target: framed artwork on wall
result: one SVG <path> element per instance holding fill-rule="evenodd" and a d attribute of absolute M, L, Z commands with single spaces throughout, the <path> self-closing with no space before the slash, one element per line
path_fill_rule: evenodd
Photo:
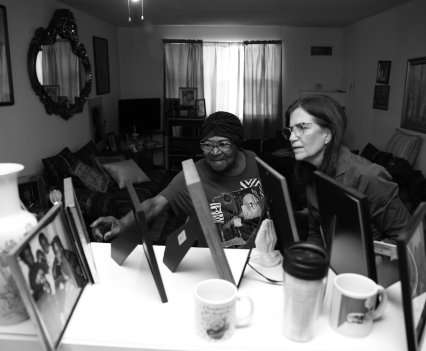
<path fill-rule="evenodd" d="M 387 110 L 388 108 L 389 102 L 390 86 L 388 85 L 375 85 L 373 103 L 373 108 L 378 109 Z"/>
<path fill-rule="evenodd" d="M 419 132 L 426 133 L 426 57 L 408 59 L 407 64 L 405 87 L 401 123 L 401 127 Z"/>
<path fill-rule="evenodd" d="M 391 67 L 391 61 L 378 61 L 377 73 L 376 82 L 382 84 L 389 84 L 390 71 Z"/>
<path fill-rule="evenodd" d="M 11 65 L 9 45 L 8 30 L 7 22 L 6 7 L 2 5 L 0 5 L 0 69 L 0 106 L 5 105 L 14 105 L 14 100 Z"/>
<path fill-rule="evenodd" d="M 95 72 L 96 88 L 96 92 L 98 95 L 108 93 L 110 92 L 109 62 L 108 49 L 108 43 L 107 39 L 102 38 L 93 36 L 93 44 L 94 58 Z"/>

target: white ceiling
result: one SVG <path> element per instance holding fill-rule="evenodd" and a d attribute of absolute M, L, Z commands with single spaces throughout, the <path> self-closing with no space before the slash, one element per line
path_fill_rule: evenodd
<path fill-rule="evenodd" d="M 128 23 L 128 0 L 57 0 L 61 3 L 82 11 L 117 26 L 172 25 L 278 25 L 301 26 L 336 27 L 345 26 L 412 0 L 143 0 L 144 20 L 140 21 L 141 5 L 130 2 L 132 17 L 132 22 Z"/>

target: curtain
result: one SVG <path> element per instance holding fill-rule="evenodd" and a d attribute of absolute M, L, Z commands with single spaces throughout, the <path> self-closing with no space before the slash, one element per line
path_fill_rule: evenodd
<path fill-rule="evenodd" d="M 164 44 L 165 66 L 164 65 L 165 73 L 165 98 L 179 98 L 179 87 L 193 87 L 197 88 L 197 99 L 204 98 L 203 62 L 203 50 L 202 41 L 193 41 L 187 40 L 183 41 L 173 40 L 163 40 Z"/>
<path fill-rule="evenodd" d="M 204 75 L 204 85 L 206 108 L 207 115 L 217 111 L 226 111 L 234 114 L 242 120 L 243 116 L 243 92 L 244 56 L 244 47 L 242 42 L 238 43 L 224 42 L 204 42 L 203 47 Z"/>
<path fill-rule="evenodd" d="M 244 42 L 245 47 L 244 54 L 245 58 L 244 71 L 244 126 L 245 138 L 259 138 L 261 139 L 276 136 L 276 131 L 281 128 L 282 101 L 281 100 L 281 60 L 282 54 L 281 41 L 275 41 L 271 42 Z"/>

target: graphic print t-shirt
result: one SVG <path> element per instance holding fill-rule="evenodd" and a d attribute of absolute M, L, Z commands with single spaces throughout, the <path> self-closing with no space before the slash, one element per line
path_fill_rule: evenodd
<path fill-rule="evenodd" d="M 264 197 L 256 163 L 254 159 L 255 155 L 252 151 L 243 150 L 246 158 L 246 168 L 239 176 L 226 176 L 214 173 L 203 159 L 195 163 L 209 204 L 214 222 L 220 234 L 224 247 L 238 247 L 244 244 L 256 228 L 261 215 L 264 202 Z M 175 213 L 184 213 L 188 215 L 194 212 L 191 199 L 185 183 L 183 172 L 180 172 L 172 181 L 169 186 L 159 194 L 163 196 L 168 200 Z"/>

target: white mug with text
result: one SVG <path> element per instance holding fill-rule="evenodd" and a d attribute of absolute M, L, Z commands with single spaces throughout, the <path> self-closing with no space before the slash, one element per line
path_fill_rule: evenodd
<path fill-rule="evenodd" d="M 239 296 L 237 288 L 233 283 L 222 279 L 209 279 L 198 283 L 194 290 L 195 306 L 195 331 L 198 336 L 208 341 L 217 341 L 224 340 L 232 336 L 236 327 L 240 327 L 247 326 L 251 321 L 253 313 L 253 302 L 248 296 Z M 237 309 L 240 310 L 243 306 L 246 307 L 243 315 L 237 314 Z"/>

